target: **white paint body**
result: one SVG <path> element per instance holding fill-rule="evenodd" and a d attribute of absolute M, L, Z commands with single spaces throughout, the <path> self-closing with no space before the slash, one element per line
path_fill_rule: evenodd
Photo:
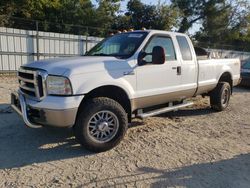
<path fill-rule="evenodd" d="M 239 59 L 221 59 L 197 60 L 193 46 L 188 36 L 183 34 L 170 32 L 151 30 L 148 35 L 134 54 L 133 56 L 128 59 L 118 59 L 114 57 L 89 57 L 89 56 L 69 58 L 43 60 L 24 65 L 27 67 L 46 70 L 50 75 L 62 75 L 69 78 L 73 89 L 73 95 L 84 95 L 96 88 L 110 85 L 119 87 L 126 92 L 130 100 L 145 97 L 154 96 L 176 92 L 181 99 L 191 97 L 196 94 L 202 94 L 210 91 L 215 88 L 222 74 L 226 72 L 231 74 L 233 81 L 233 85 L 237 85 L 240 78 L 240 63 Z M 138 54 L 146 44 L 150 37 L 156 34 L 162 34 L 171 37 L 173 42 L 176 54 L 176 60 L 172 61 L 168 61 L 161 65 L 156 65 L 138 66 L 137 63 Z M 181 35 L 187 38 L 192 51 L 193 60 L 189 61 L 183 61 L 181 55 L 179 47 L 176 39 L 176 35 Z M 71 100 L 79 100 L 71 103 L 63 103 L 62 108 L 72 108 L 77 106 L 84 97 L 76 97 Z M 60 105 L 52 102 L 50 103 L 41 101 L 39 107 L 53 109 L 59 109 Z M 181 66 L 182 70 L 182 74 L 178 76 L 174 67 L 178 66 Z M 133 72 L 134 74 L 124 75 L 129 72 Z M 50 97 L 49 101 L 54 99 L 49 96 Z M 62 96 L 60 100 L 64 100 Z"/>

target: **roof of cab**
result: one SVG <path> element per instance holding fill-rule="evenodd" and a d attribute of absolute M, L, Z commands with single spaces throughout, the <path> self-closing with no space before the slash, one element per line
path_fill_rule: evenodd
<path fill-rule="evenodd" d="M 184 33 L 175 32 L 171 31 L 157 30 L 150 29 L 148 30 L 138 30 L 130 31 L 131 33 L 136 32 L 144 32 L 156 34 L 158 33 L 161 34 L 175 35 L 179 35 L 188 36 Z"/>

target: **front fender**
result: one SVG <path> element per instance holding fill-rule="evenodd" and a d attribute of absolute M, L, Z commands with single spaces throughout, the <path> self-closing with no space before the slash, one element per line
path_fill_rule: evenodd
<path fill-rule="evenodd" d="M 135 84 L 136 80 L 134 77 L 134 82 L 131 82 L 131 78 L 130 80 L 126 79 L 126 76 L 117 77 L 115 78 L 111 75 L 100 72 L 99 73 L 78 75 L 72 76 L 70 78 L 73 90 L 74 95 L 77 95 L 86 94 L 95 89 L 102 86 L 115 86 L 119 87 L 125 91 L 130 99 L 134 98 L 135 92 Z"/>

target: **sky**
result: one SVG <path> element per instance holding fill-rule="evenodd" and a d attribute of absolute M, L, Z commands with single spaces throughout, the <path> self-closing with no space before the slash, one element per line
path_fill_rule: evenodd
<path fill-rule="evenodd" d="M 160 1 L 156 0 L 141 0 L 141 2 L 145 4 L 149 4 L 150 6 L 150 4 L 154 5 L 158 3 Z M 129 0 L 122 0 L 121 5 L 121 10 L 124 11 L 126 10 L 126 7 Z M 169 0 L 160 0 L 161 3 L 168 3 L 171 1 Z M 92 0 L 92 1 L 96 6 L 96 0 Z"/>
<path fill-rule="evenodd" d="M 141 0 L 141 2 L 145 4 L 150 4 L 148 5 L 153 4 L 157 4 L 158 2 L 158 0 Z M 126 8 L 127 2 L 130 0 L 123 0 L 121 4 L 121 10 L 126 10 Z M 164 3 L 166 3 L 164 2 L 168 3 L 171 1 L 169 0 L 162 0 L 159 2 Z"/>

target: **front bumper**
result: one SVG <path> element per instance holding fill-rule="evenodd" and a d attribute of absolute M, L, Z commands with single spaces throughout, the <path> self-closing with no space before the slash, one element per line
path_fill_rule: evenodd
<path fill-rule="evenodd" d="M 46 97 L 43 101 L 38 102 L 27 98 L 19 91 L 11 94 L 11 106 L 17 113 L 21 115 L 26 125 L 32 128 L 37 128 L 43 126 L 66 127 L 71 127 L 74 125 L 79 105 L 83 98 L 83 96 L 62 97 L 50 96 Z"/>

